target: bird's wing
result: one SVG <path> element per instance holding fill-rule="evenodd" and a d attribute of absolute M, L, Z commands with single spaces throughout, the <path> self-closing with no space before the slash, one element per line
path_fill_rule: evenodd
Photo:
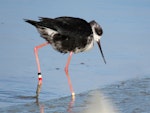
<path fill-rule="evenodd" d="M 70 37 L 74 37 L 76 36 L 81 37 L 79 36 L 85 37 L 90 36 L 88 35 L 92 34 L 92 32 L 90 24 L 88 23 L 84 20 L 79 18 L 67 17 L 60 17 L 53 19 L 49 18 L 45 18 L 41 17 L 40 20 L 39 25 L 45 27 L 52 29 L 56 31 L 62 35 L 68 36 Z"/>

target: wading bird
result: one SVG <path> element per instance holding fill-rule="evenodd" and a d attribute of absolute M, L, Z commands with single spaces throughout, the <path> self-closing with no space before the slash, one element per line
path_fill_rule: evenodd
<path fill-rule="evenodd" d="M 76 95 L 75 94 L 71 83 L 70 77 L 68 73 L 68 69 L 72 55 L 73 53 L 77 53 L 87 51 L 91 49 L 94 45 L 94 41 L 96 41 L 100 50 L 103 59 L 106 64 L 106 61 L 104 57 L 100 43 L 100 40 L 103 33 L 103 31 L 101 27 L 97 22 L 93 20 L 89 22 L 85 21 L 84 19 L 72 17 L 62 16 L 64 17 L 53 18 L 49 18 L 41 17 L 40 16 L 39 21 L 37 21 L 25 19 L 25 22 L 29 23 L 36 27 L 42 38 L 43 37 L 46 41 L 46 43 L 44 43 L 35 47 L 34 50 L 36 58 L 36 61 L 38 69 L 38 79 L 37 96 L 38 97 L 41 88 L 42 82 L 42 77 L 38 55 L 38 49 L 50 44 L 53 48 L 61 53 L 69 53 L 69 55 L 65 68 L 65 70 L 67 77 L 70 89 L 72 96 Z"/>

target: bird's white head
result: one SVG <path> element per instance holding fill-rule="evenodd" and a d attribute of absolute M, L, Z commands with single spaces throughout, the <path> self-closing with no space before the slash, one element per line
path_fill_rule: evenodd
<path fill-rule="evenodd" d="M 93 20 L 94 21 L 88 22 L 90 23 L 93 34 L 93 37 L 95 41 L 96 41 L 98 45 L 104 61 L 106 64 L 106 61 L 103 54 L 100 42 L 101 37 L 103 33 L 103 31 L 101 27 L 97 22 Z"/>
<path fill-rule="evenodd" d="M 97 22 L 93 20 L 93 21 L 90 22 L 90 23 L 92 30 L 94 39 L 96 42 L 99 41 L 103 33 L 103 31 L 101 27 Z"/>

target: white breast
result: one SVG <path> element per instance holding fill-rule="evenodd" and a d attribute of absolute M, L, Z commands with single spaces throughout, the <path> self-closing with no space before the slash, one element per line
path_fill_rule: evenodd
<path fill-rule="evenodd" d="M 87 45 L 86 46 L 84 50 L 85 51 L 87 51 L 91 49 L 92 47 L 93 49 L 94 44 L 94 40 L 93 40 Z"/>

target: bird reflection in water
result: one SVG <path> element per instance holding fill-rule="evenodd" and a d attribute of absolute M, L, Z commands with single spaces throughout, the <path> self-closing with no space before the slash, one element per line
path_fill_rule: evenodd
<path fill-rule="evenodd" d="M 53 108 L 47 107 L 46 103 L 45 106 L 45 110 L 47 111 L 51 111 L 52 113 L 52 111 L 57 113 L 57 112 L 61 113 L 59 112 L 66 113 L 76 113 L 74 112 L 83 113 L 119 113 L 119 111 L 113 103 L 110 98 L 105 95 L 100 91 L 91 91 L 90 93 L 86 93 L 86 96 L 85 94 L 81 95 L 78 95 L 78 99 L 76 100 L 74 95 L 74 98 L 71 97 L 70 99 L 71 99 L 69 103 L 68 104 L 64 104 L 66 103 L 66 99 L 64 97 L 62 101 L 60 98 L 60 101 L 58 100 L 59 103 L 55 102 L 57 103 L 51 103 L 55 106 L 51 107 Z M 44 113 L 44 104 L 39 104 L 38 102 L 39 110 L 40 108 L 40 113 Z M 66 108 L 67 109 L 62 109 L 62 108 Z M 63 101 L 63 105 L 62 103 Z M 76 106 L 75 104 L 76 102 Z M 50 107 L 50 104 L 49 105 Z M 54 105 L 55 104 L 57 105 Z M 53 111 L 54 110 L 56 111 Z"/>
<path fill-rule="evenodd" d="M 69 113 L 73 113 L 73 109 L 75 101 L 75 96 L 72 96 L 70 102 L 69 101 L 68 106 L 66 103 L 67 107 L 66 106 L 67 109 L 65 110 Z M 40 103 L 38 98 L 36 98 L 36 103 L 39 107 L 40 113 L 44 113 L 44 109 L 45 105 Z M 50 108 L 49 107 L 49 109 L 50 109 Z"/>

